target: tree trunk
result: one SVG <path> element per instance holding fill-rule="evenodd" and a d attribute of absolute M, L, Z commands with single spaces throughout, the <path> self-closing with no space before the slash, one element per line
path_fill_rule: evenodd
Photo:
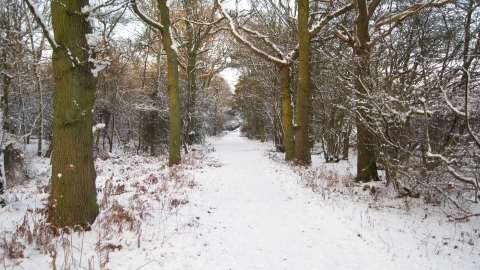
<path fill-rule="evenodd" d="M 194 130 L 195 120 L 195 106 L 197 85 L 196 84 L 196 53 L 191 51 L 191 48 L 189 48 L 187 68 L 186 67 L 187 77 L 187 92 L 186 113 L 185 118 L 186 124 L 184 138 L 184 143 L 186 144 L 185 149 L 188 153 L 188 146 L 194 142 L 190 138 L 192 137 L 190 133 Z M 189 42 L 193 42 L 192 38 L 189 35 Z M 194 29 L 186 28 L 191 30 L 186 32 L 188 33 Z"/>
<path fill-rule="evenodd" d="M 158 0 L 158 4 L 161 17 L 161 23 L 163 26 L 160 30 L 162 37 L 162 41 L 167 57 L 167 75 L 168 79 L 169 101 L 170 125 L 169 148 L 169 167 L 180 163 L 181 159 L 180 149 L 181 145 L 181 136 L 180 113 L 180 104 L 178 84 L 179 75 L 178 68 L 178 56 L 176 50 L 173 46 L 173 42 L 170 31 L 170 26 L 171 24 L 169 14 L 169 9 L 167 5 L 167 0 Z"/>
<path fill-rule="evenodd" d="M 9 123 L 8 124 L 9 112 L 9 106 L 8 95 L 11 82 L 11 77 L 5 72 L 3 75 L 3 94 L 1 98 L 1 103 L 2 111 L 3 115 L 2 120 L 3 121 L 2 126 L 4 132 L 10 132 Z M 6 49 L 5 47 L 2 51 L 2 63 L 3 61 L 2 68 L 3 70 L 8 71 L 9 69 L 7 54 Z"/>
<path fill-rule="evenodd" d="M 28 181 L 27 171 L 25 168 L 25 162 L 22 151 L 12 143 L 5 146 L 4 153 L 4 158 L 5 180 L 5 188 L 10 189 L 15 186 L 23 184 Z"/>
<path fill-rule="evenodd" d="M 40 158 L 42 155 L 42 147 L 44 130 L 43 117 L 43 98 L 42 87 L 38 69 L 38 62 L 42 59 L 43 47 L 45 38 L 42 39 L 39 45 L 39 49 L 37 53 L 35 49 L 35 44 L 32 24 L 29 16 L 26 16 L 29 30 L 31 35 L 30 36 L 30 43 L 32 52 L 33 64 L 35 83 L 36 92 L 37 92 L 39 96 L 38 103 L 38 111 L 39 117 L 37 126 L 38 126 L 37 154 Z"/>
<path fill-rule="evenodd" d="M 358 153 L 357 168 L 357 176 L 356 181 L 360 182 L 379 181 L 376 162 L 376 136 L 370 129 L 373 124 L 374 119 L 369 115 L 368 111 L 371 106 L 365 99 L 367 92 L 371 90 L 370 76 L 369 53 L 360 49 L 356 49 L 355 55 L 358 61 L 356 64 L 355 74 L 357 78 L 355 82 L 357 100 L 356 109 L 357 113 L 356 117 L 357 137 L 357 149 Z M 370 89 L 366 89 L 367 86 Z"/>
<path fill-rule="evenodd" d="M 344 133 L 343 136 L 342 155 L 342 159 L 344 160 L 348 160 L 349 158 L 349 152 L 350 136 L 352 129 L 352 124 L 348 123 L 348 126 L 347 130 L 342 133 Z"/>
<path fill-rule="evenodd" d="M 299 49 L 298 83 L 295 117 L 295 159 L 298 164 L 306 165 L 311 163 L 311 158 L 309 138 L 309 113 L 311 100 L 310 97 L 310 70 L 309 66 L 310 56 L 310 38 L 308 22 L 309 14 L 309 0 L 297 0 L 298 4 L 298 27 Z"/>
<path fill-rule="evenodd" d="M 290 160 L 294 158 L 294 151 L 295 151 L 293 123 L 293 118 L 292 103 L 290 85 L 290 66 L 286 65 L 279 68 L 282 100 L 282 115 L 284 131 L 285 156 L 285 160 Z"/>
<path fill-rule="evenodd" d="M 186 76 L 187 74 L 187 97 L 185 118 L 186 126 L 185 124 L 184 136 L 185 152 L 188 153 L 188 146 L 192 145 L 193 141 L 192 139 L 194 134 L 190 134 L 193 132 L 195 124 L 195 113 L 197 88 L 196 75 L 197 54 L 196 49 L 196 44 L 199 40 L 194 38 L 194 35 L 198 32 L 193 27 L 191 21 L 185 20 L 186 29 L 186 33 L 187 59 Z M 193 18 L 193 11 L 195 3 L 191 3 L 194 1 L 184 1 L 183 4 L 188 18 Z"/>
<path fill-rule="evenodd" d="M 357 165 L 357 175 L 356 182 L 379 181 L 376 162 L 376 145 L 375 134 L 368 128 L 373 125 L 374 120 L 368 112 L 372 106 L 367 99 L 370 91 L 372 91 L 373 86 L 370 69 L 370 50 L 369 19 L 367 4 L 365 0 L 357 1 L 357 6 L 359 14 L 355 22 L 357 36 L 358 40 L 355 44 L 353 50 L 355 65 L 355 85 L 357 101 L 356 108 L 357 145 L 358 156 Z"/>
<path fill-rule="evenodd" d="M 87 15 L 81 14 L 81 8 L 89 4 L 88 0 L 60 0 L 51 3 L 52 23 L 56 42 L 59 46 L 54 48 L 52 57 L 55 86 L 53 133 L 52 176 L 51 202 L 56 205 L 55 212 L 50 214 L 50 220 L 57 226 L 70 226 L 79 225 L 86 226 L 93 223 L 99 212 L 96 200 L 96 188 L 95 184 L 96 174 L 93 159 L 93 109 L 95 96 L 96 80 L 91 71 L 93 65 L 88 60 L 91 55 L 84 49 L 88 47 L 85 35 L 93 32 L 87 20 Z"/>
<path fill-rule="evenodd" d="M 112 153 L 113 149 L 114 138 L 115 130 L 115 116 L 114 112 L 111 116 L 111 137 L 109 141 L 109 152 Z"/>

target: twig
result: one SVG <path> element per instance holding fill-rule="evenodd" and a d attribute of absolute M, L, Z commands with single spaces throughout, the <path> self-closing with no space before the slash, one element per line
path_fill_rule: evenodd
<path fill-rule="evenodd" d="M 160 267 L 160 268 L 164 269 L 158 261 L 154 259 L 152 259 L 152 260 L 143 265 L 138 268 L 137 269 L 137 270 L 140 269 L 153 262 L 156 262 Z"/>
<path fill-rule="evenodd" d="M 471 214 L 461 217 L 457 217 L 453 219 L 455 220 L 461 220 L 466 219 L 472 217 L 476 217 L 480 216 L 480 213 L 473 213 L 475 214 Z"/>

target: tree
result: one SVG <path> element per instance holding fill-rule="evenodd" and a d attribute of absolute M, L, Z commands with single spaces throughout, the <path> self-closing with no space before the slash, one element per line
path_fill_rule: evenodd
<path fill-rule="evenodd" d="M 204 105 L 207 107 L 205 111 L 209 120 L 209 124 L 208 129 L 211 135 L 216 136 L 222 131 L 227 123 L 232 118 L 228 114 L 229 110 L 231 110 L 232 94 L 230 91 L 230 88 L 226 81 L 220 76 L 217 75 L 212 78 L 210 86 L 207 88 L 205 90 L 207 96 L 205 97 L 206 101 Z"/>
<path fill-rule="evenodd" d="M 268 22 L 272 21 L 271 25 L 267 25 L 261 30 L 268 29 L 273 30 L 264 35 L 260 30 L 252 30 L 253 27 L 248 27 L 248 23 L 253 19 L 249 19 L 244 22 L 236 22 L 228 13 L 219 0 L 216 0 L 219 5 L 223 17 L 227 19 L 229 29 L 233 37 L 257 56 L 276 66 L 279 72 L 280 84 L 283 130 L 285 149 L 285 159 L 288 160 L 295 158 L 301 163 L 306 164 L 310 163 L 310 154 L 309 150 L 310 144 L 308 139 L 298 142 L 294 135 L 293 115 L 294 109 L 292 105 L 291 78 L 291 68 L 294 63 L 299 57 L 299 45 L 295 42 L 292 43 L 290 39 L 298 36 L 293 34 L 287 39 L 290 43 L 277 44 L 272 38 L 278 35 L 278 32 L 284 33 L 295 32 L 295 20 L 291 18 L 298 15 L 295 8 L 291 7 L 290 3 L 281 1 L 277 4 L 272 1 L 265 2 L 272 5 L 269 14 L 274 14 L 282 17 L 263 16 L 258 20 L 257 24 L 263 23 L 268 17 Z M 303 39 L 307 39 L 310 47 L 310 40 L 314 37 L 332 20 L 353 8 L 353 4 L 348 4 L 343 6 L 338 9 L 334 9 L 333 3 L 328 10 L 323 13 L 319 12 L 312 16 L 308 16 L 306 30 L 310 36 L 303 35 Z M 309 123 L 295 133 L 299 135 L 306 135 L 308 138 Z M 250 16 L 242 16 L 246 18 L 250 18 L 262 13 L 267 8 L 263 7 L 258 10 L 254 10 Z M 308 113 L 308 109 L 299 111 L 297 107 L 296 114 L 301 113 Z M 303 116 L 297 116 L 295 121 L 299 120 L 304 121 Z M 301 147 L 301 152 L 297 154 L 295 150 Z M 322 14 L 321 20 L 315 17 Z M 237 16 L 236 21 L 243 17 Z M 309 5 L 305 8 L 309 11 Z M 257 4 L 252 1 L 252 5 Z M 309 17 L 313 20 L 308 21 Z M 304 127 L 307 131 L 303 132 Z"/>
<path fill-rule="evenodd" d="M 27 15 L 27 23 L 30 36 L 29 40 L 30 42 L 31 50 L 33 65 L 33 69 L 35 81 L 35 89 L 38 95 L 38 121 L 37 128 L 38 126 L 37 149 L 37 155 L 40 156 L 42 155 L 42 145 L 44 137 L 44 115 L 43 106 L 44 108 L 43 100 L 42 85 L 40 77 L 39 67 L 38 67 L 40 59 L 42 58 L 43 46 L 45 41 L 45 37 L 42 37 L 38 49 L 36 49 L 35 44 L 34 36 L 34 31 L 32 23 L 29 17 Z"/>
<path fill-rule="evenodd" d="M 309 114 L 311 105 L 310 88 L 310 37 L 308 21 L 310 15 L 309 11 L 310 9 L 308 0 L 297 0 L 298 6 L 298 26 L 299 54 L 298 83 L 296 103 L 295 126 L 295 160 L 301 164 L 311 164 L 311 158 L 309 138 Z"/>
<path fill-rule="evenodd" d="M 55 206 L 54 211 L 50 215 L 51 222 L 59 227 L 80 225 L 86 227 L 94 222 L 99 212 L 96 200 L 96 187 L 95 183 L 96 175 L 93 158 L 93 109 L 97 79 L 91 71 L 96 67 L 90 59 L 94 58 L 87 42 L 87 35 L 92 35 L 92 29 L 87 19 L 90 13 L 83 8 L 89 6 L 89 0 L 60 0 L 51 3 L 52 25 L 55 37 L 52 37 L 43 19 L 31 0 L 27 0 L 27 4 L 43 29 L 48 40 L 53 50 L 52 59 L 55 84 L 54 116 L 53 123 L 53 152 L 51 160 L 52 165 L 51 190 L 50 202 Z"/>
<path fill-rule="evenodd" d="M 160 13 L 160 17 L 161 23 L 156 22 L 139 10 L 135 0 L 131 0 L 132 7 L 134 11 L 144 22 L 160 31 L 162 38 L 163 47 L 167 55 L 167 74 L 168 78 L 169 100 L 170 124 L 169 147 L 169 167 L 180 163 L 181 159 L 180 149 L 181 145 L 180 105 L 179 90 L 179 77 L 177 48 L 174 44 L 170 30 L 171 22 L 169 9 L 165 0 L 158 0 L 157 2 Z"/>
<path fill-rule="evenodd" d="M 2 120 L 3 121 L 2 126 L 4 131 L 8 133 L 13 131 L 10 121 L 10 108 L 9 95 L 13 86 L 15 78 L 22 72 L 18 69 L 21 58 L 24 48 L 22 45 L 22 36 L 26 33 L 21 30 L 25 15 L 21 10 L 21 4 L 16 1 L 9 1 L 11 2 L 2 3 L 2 7 L 0 9 L 0 28 L 3 32 L 0 38 L 0 48 L 1 52 L 0 65 L 0 74 L 2 78 L 1 84 L 2 88 L 1 106 L 3 115 Z"/>
<path fill-rule="evenodd" d="M 245 26 L 240 27 L 244 32 L 258 39 L 263 44 L 257 47 L 239 33 L 235 25 L 233 18 L 228 14 L 223 6 L 217 0 L 222 14 L 228 21 L 231 33 L 235 39 L 249 49 L 253 53 L 267 61 L 277 66 L 280 76 L 281 85 L 282 107 L 283 132 L 284 136 L 283 142 L 285 145 L 285 160 L 290 160 L 294 158 L 294 143 L 293 116 L 292 97 L 290 86 L 290 67 L 293 62 L 288 54 L 280 51 L 279 47 L 266 36 L 256 31 L 250 29 Z M 266 50 L 262 49 L 263 45 L 273 52 L 270 53 Z"/>
<path fill-rule="evenodd" d="M 391 34 L 393 30 L 409 17 L 418 14 L 420 11 L 429 7 L 439 7 L 451 2 L 451 0 L 440 2 L 429 1 L 429 2 L 415 4 L 405 10 L 390 14 L 387 12 L 380 16 L 375 12 L 383 12 L 380 8 L 382 1 L 380 0 L 369 1 L 365 0 L 354 0 L 356 14 L 356 18 L 350 31 L 343 27 L 342 32 L 334 29 L 334 35 L 351 47 L 354 63 L 353 74 L 356 99 L 356 118 L 358 159 L 357 164 L 357 173 L 356 182 L 380 181 L 377 171 L 377 135 L 373 132 L 371 127 L 375 125 L 375 121 L 372 115 L 373 105 L 367 101 L 372 96 L 372 92 L 374 88 L 374 78 L 371 72 L 371 57 L 377 43 Z"/>
<path fill-rule="evenodd" d="M 200 73 L 208 63 L 202 60 L 209 57 L 201 57 L 206 54 L 213 54 L 206 42 L 215 42 L 212 38 L 219 31 L 214 20 L 217 7 L 206 1 L 181 0 L 178 4 L 174 17 L 178 19 L 175 29 L 175 39 L 179 45 L 179 64 L 185 75 L 186 87 L 186 95 L 184 101 L 184 118 L 183 141 L 185 152 L 188 152 L 188 145 L 192 144 L 196 135 L 196 126 L 201 123 L 197 122 L 198 115 L 197 114 L 197 100 L 201 86 L 199 78 Z M 208 73 L 203 76 L 203 81 L 209 81 L 214 74 Z"/>

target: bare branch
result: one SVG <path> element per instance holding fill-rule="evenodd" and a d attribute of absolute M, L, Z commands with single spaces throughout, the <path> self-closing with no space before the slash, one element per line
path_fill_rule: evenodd
<path fill-rule="evenodd" d="M 449 196 L 442 191 L 439 187 L 435 186 L 434 189 L 435 189 L 440 193 L 446 198 L 460 210 L 465 213 L 468 214 L 470 214 L 470 212 L 464 209 L 456 202 Z"/>
<path fill-rule="evenodd" d="M 456 170 L 449 166 L 447 166 L 447 168 L 450 174 L 456 179 L 464 183 L 469 184 L 473 186 L 478 189 L 479 188 L 478 183 L 474 178 L 461 175 L 455 171 Z"/>
<path fill-rule="evenodd" d="M 227 19 L 230 30 L 230 31 L 235 39 L 242 44 L 248 48 L 255 54 L 263 59 L 276 65 L 285 65 L 289 64 L 287 60 L 281 59 L 277 57 L 270 55 L 264 51 L 258 48 L 238 33 L 233 20 L 230 16 L 225 10 L 223 6 L 219 1 L 220 0 L 216 0 L 216 2 L 219 6 L 220 11 L 223 16 Z M 284 54 L 280 55 L 284 56 Z"/>
<path fill-rule="evenodd" d="M 136 3 L 136 0 L 130 0 L 131 5 L 135 14 L 141 18 L 142 20 L 143 21 L 149 25 L 163 32 L 164 31 L 166 30 L 164 26 L 161 24 L 152 19 L 141 11 L 138 7 Z"/>
<path fill-rule="evenodd" d="M 42 29 L 42 32 L 52 48 L 55 49 L 59 47 L 55 40 L 51 30 L 48 26 L 43 17 L 41 13 L 32 1 L 33 0 L 25 0 L 28 7 L 32 14 L 34 15 L 35 19 Z"/>
<path fill-rule="evenodd" d="M 467 70 L 463 69 L 463 73 L 464 72 L 466 76 L 465 89 L 465 102 L 464 106 L 465 116 L 464 114 L 465 124 L 468 132 L 471 137 L 474 141 L 477 147 L 480 148 L 480 141 L 478 137 L 474 134 L 471 128 L 469 118 L 469 113 L 468 104 L 469 100 L 470 74 Z"/>
<path fill-rule="evenodd" d="M 330 13 L 316 24 L 309 32 L 310 32 L 310 38 L 312 38 L 316 36 L 323 28 L 325 26 L 333 19 L 344 14 L 350 10 L 354 8 L 354 7 L 353 3 L 350 4 L 345 6 L 331 13 Z"/>
<path fill-rule="evenodd" d="M 386 36 L 390 35 L 393 30 L 406 19 L 409 17 L 419 13 L 419 12 L 428 7 L 439 7 L 453 2 L 453 0 L 447 0 L 440 2 L 434 2 L 434 0 L 424 3 L 419 3 L 415 4 L 407 10 L 399 13 L 393 16 L 382 21 L 377 22 L 374 27 L 374 32 L 380 29 L 382 26 L 393 23 L 388 29 L 377 36 L 370 42 L 369 46 L 371 47 L 375 46 L 376 42 L 381 39 L 385 38 Z M 370 11 L 370 7 L 375 1 L 369 4 L 369 13 L 374 11 Z"/>
<path fill-rule="evenodd" d="M 472 217 L 476 217 L 480 216 L 480 213 L 474 213 L 476 214 L 471 214 L 461 217 L 454 218 L 454 220 L 461 220 L 466 219 Z"/>

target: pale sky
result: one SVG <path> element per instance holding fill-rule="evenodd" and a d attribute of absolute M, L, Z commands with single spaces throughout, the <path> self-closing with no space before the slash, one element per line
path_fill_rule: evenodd
<path fill-rule="evenodd" d="M 238 75 L 237 69 L 229 68 L 228 68 L 221 72 L 220 73 L 220 74 L 226 81 L 230 86 L 231 93 L 232 91 L 233 93 L 235 89 L 234 85 L 238 82 L 239 73 Z"/>

